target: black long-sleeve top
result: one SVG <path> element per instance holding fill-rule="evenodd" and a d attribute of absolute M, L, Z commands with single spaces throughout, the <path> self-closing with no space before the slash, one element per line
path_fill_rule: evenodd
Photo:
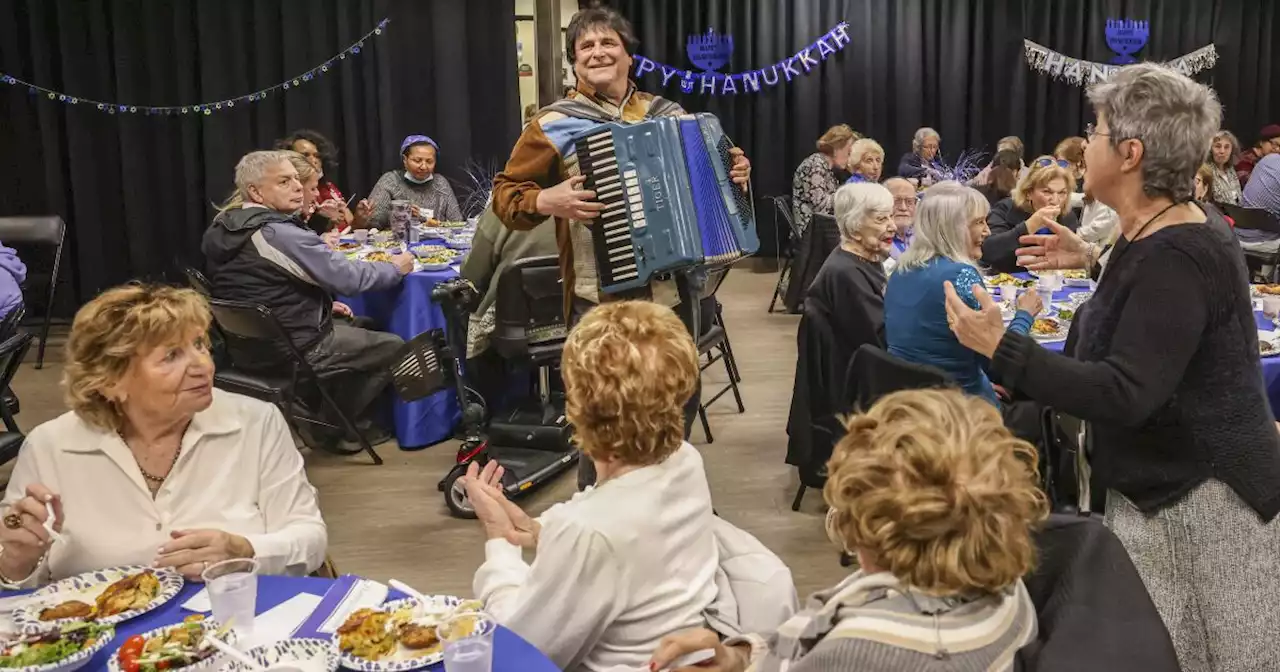
<path fill-rule="evenodd" d="M 1026 222 L 1032 213 L 1016 206 L 1011 197 L 1000 201 L 992 207 L 988 216 L 989 236 L 982 245 L 982 263 L 999 272 L 1013 273 L 1024 270 L 1016 264 L 1016 251 L 1020 247 L 1019 238 L 1028 233 Z M 1073 231 L 1079 228 L 1079 220 L 1074 211 L 1069 211 L 1059 218 L 1059 223 Z"/>
<path fill-rule="evenodd" d="M 1123 237 L 1114 249 L 1095 295 L 1082 306 L 1074 325 L 1072 355 L 1052 353 L 1024 335 L 1005 333 L 991 363 L 1006 385 L 1017 388 L 1038 401 L 1092 423 L 1094 469 L 1106 487 L 1119 491 L 1146 513 L 1161 509 L 1211 477 L 1225 483 L 1266 521 L 1280 513 L 1280 438 L 1265 394 L 1245 261 L 1234 237 L 1220 214 L 1208 211 L 1209 221 L 1167 227 L 1131 244 Z"/>

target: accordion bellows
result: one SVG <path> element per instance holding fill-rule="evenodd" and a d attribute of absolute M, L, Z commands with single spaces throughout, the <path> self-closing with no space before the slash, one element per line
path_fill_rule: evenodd
<path fill-rule="evenodd" d="M 579 169 L 586 178 L 584 189 L 593 190 L 605 209 L 591 227 L 600 291 L 613 294 L 646 286 L 655 278 L 686 268 L 727 265 L 760 249 L 751 197 L 729 179 L 732 145 L 713 114 L 698 114 L 654 119 L 633 124 L 607 123 L 573 139 Z"/>

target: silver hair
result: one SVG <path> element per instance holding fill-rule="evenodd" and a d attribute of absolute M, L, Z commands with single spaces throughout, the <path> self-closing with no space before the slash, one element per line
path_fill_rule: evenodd
<path fill-rule="evenodd" d="M 936 258 L 941 257 L 976 266 L 976 260 L 971 258 L 968 225 L 972 218 L 986 215 L 990 208 L 986 197 L 979 192 L 954 181 L 943 181 L 925 191 L 917 208 L 913 226 L 913 236 L 908 248 L 899 258 L 895 272 L 920 268 Z"/>
<path fill-rule="evenodd" d="M 929 127 L 921 127 L 915 133 L 912 142 L 913 153 L 919 154 L 926 139 L 930 137 L 936 138 L 940 141 L 940 136 L 937 131 Z"/>
<path fill-rule="evenodd" d="M 845 184 L 837 190 L 834 196 L 834 217 L 843 242 L 851 242 L 855 240 L 854 235 L 860 231 L 866 221 L 878 216 L 890 216 L 893 208 L 893 196 L 883 185 L 869 182 Z"/>
<path fill-rule="evenodd" d="M 1222 108 L 1213 90 L 1167 67 L 1152 63 L 1141 63 L 1121 68 L 1107 80 L 1089 88 L 1088 97 L 1098 115 L 1104 117 L 1109 128 L 1109 141 L 1113 149 L 1126 140 L 1135 139 L 1141 142 L 1144 148 L 1141 165 L 1144 193 L 1151 197 L 1164 196 L 1177 202 L 1190 200 L 1193 195 L 1193 178 L 1211 147 L 1213 134 L 1220 128 Z"/>
<path fill-rule="evenodd" d="M 1222 129 L 1215 133 L 1211 140 L 1210 149 L 1206 162 L 1211 164 L 1216 170 L 1217 166 L 1212 157 L 1212 144 L 1221 139 L 1227 140 L 1231 145 L 1231 152 L 1228 159 L 1228 169 L 1234 171 L 1235 164 L 1239 161 L 1242 148 L 1238 139 L 1230 130 Z"/>
<path fill-rule="evenodd" d="M 849 160 L 849 166 L 855 166 L 863 160 L 868 154 L 878 154 L 883 158 L 885 154 L 883 148 L 875 140 L 868 138 L 863 138 L 855 141 L 852 145 Z"/>
<path fill-rule="evenodd" d="M 894 176 L 888 178 L 881 183 L 887 188 L 891 186 L 891 183 L 901 183 L 909 187 L 914 191 L 915 190 L 915 186 L 909 179 L 898 176 Z"/>
<path fill-rule="evenodd" d="M 258 183 L 264 179 L 268 169 L 283 162 L 292 163 L 289 154 L 297 154 L 289 150 L 259 150 L 248 153 L 240 159 L 235 168 L 235 188 L 229 198 L 215 208 L 220 212 L 224 212 L 241 207 L 249 200 L 248 187 Z"/>

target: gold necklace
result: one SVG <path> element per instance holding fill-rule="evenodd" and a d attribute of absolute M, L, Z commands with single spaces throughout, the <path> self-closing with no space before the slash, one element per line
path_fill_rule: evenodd
<path fill-rule="evenodd" d="M 136 463 L 142 476 L 148 481 L 157 485 L 157 486 L 163 483 L 171 472 L 182 452 L 182 447 L 180 443 L 171 461 L 169 468 L 165 476 L 156 476 L 147 471 L 142 465 L 136 454 L 134 455 Z M 118 434 L 128 448 L 128 443 L 123 434 L 123 432 Z"/>

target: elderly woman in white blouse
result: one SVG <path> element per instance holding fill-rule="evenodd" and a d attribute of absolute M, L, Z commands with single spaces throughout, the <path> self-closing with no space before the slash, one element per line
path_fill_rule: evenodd
<path fill-rule="evenodd" d="M 486 560 L 474 577 L 474 591 L 497 620 L 528 640 L 566 671 L 602 672 L 616 667 L 644 669 L 659 641 L 667 634 L 706 623 L 704 613 L 717 597 L 715 580 L 719 559 L 713 528 L 715 520 L 702 459 L 690 444 L 683 442 L 683 407 L 699 377 L 696 348 L 683 325 L 671 309 L 649 301 L 607 303 L 592 309 L 572 331 L 564 347 L 562 369 L 566 390 L 566 413 L 585 458 L 594 461 L 598 476 L 596 484 L 533 520 L 501 495 L 501 469 L 491 461 L 480 474 L 473 463 L 466 478 L 467 492 L 487 533 Z M 521 549 L 537 550 L 532 565 L 523 561 Z"/>
<path fill-rule="evenodd" d="M 212 389 L 213 366 L 206 339 L 211 317 L 205 300 L 193 291 L 162 286 L 132 284 L 108 290 L 84 306 L 75 316 L 67 346 L 64 385 L 69 412 L 32 430 L 20 452 L 5 495 L 0 530 L 0 581 L 8 587 L 28 587 L 107 567 L 136 564 L 174 569 L 193 581 L 211 564 L 233 558 L 255 558 L 262 573 L 306 574 L 322 565 L 327 543 L 327 530 L 282 414 L 271 404 Z M 61 533 L 55 542 L 45 525 Z"/>

